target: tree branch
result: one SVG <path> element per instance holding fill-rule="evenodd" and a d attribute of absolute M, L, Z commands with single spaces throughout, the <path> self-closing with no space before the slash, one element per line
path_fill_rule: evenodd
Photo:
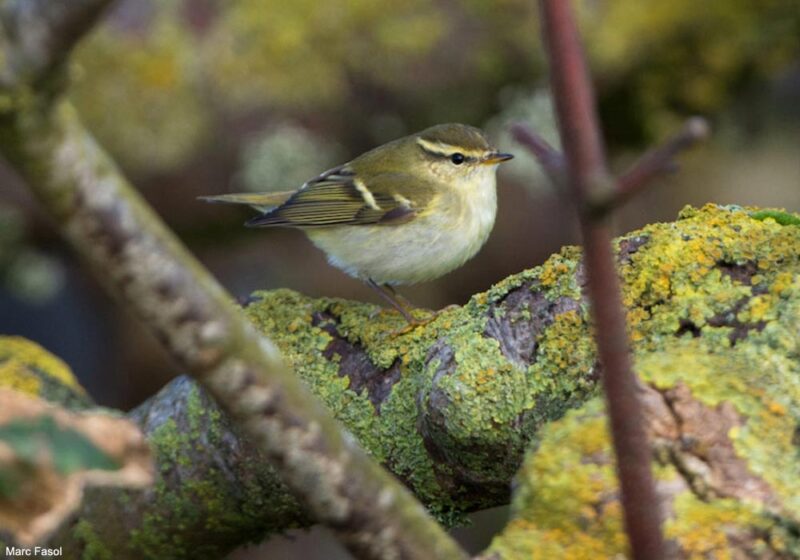
<path fill-rule="evenodd" d="M 517 123 L 511 126 L 511 132 L 513 137 L 517 142 L 526 147 L 537 160 L 554 185 L 560 186 L 564 184 L 566 179 L 565 175 L 566 171 L 564 157 L 557 149 L 553 147 L 541 136 L 522 123 Z"/>
<path fill-rule="evenodd" d="M 3 28 L 6 65 L 0 73 L 0 84 L 7 88 L 29 83 L 35 84 L 52 72 L 55 68 L 65 61 L 76 43 L 111 4 L 111 0 L 6 0 L 0 7 L 0 20 Z"/>
<path fill-rule="evenodd" d="M 707 121 L 701 117 L 693 117 L 686 122 L 680 131 L 662 145 L 645 154 L 627 171 L 616 180 L 617 184 L 614 190 L 589 201 L 591 213 L 603 216 L 610 213 L 650 185 L 659 176 L 675 171 L 677 164 L 674 159 L 678 153 L 689 148 L 708 137 L 710 130 Z M 545 172 L 555 184 L 561 185 L 565 183 L 565 167 L 564 156 L 557 150 L 551 146 L 540 136 L 523 123 L 516 123 L 511 128 L 512 136 L 535 157 Z"/>
<path fill-rule="evenodd" d="M 686 121 L 681 130 L 662 145 L 646 153 L 628 170 L 618 178 L 616 192 L 606 201 L 597 204 L 610 210 L 623 204 L 651 185 L 653 180 L 663 175 L 673 172 L 678 167 L 674 157 L 680 152 L 688 149 L 709 136 L 710 130 L 708 122 L 701 117 L 693 117 Z"/>
<path fill-rule="evenodd" d="M 229 413 L 277 468 L 286 483 L 318 520 L 330 526 L 350 551 L 366 558 L 461 558 L 465 555 L 404 488 L 365 454 L 291 373 L 273 344 L 255 332 L 214 279 L 202 268 L 137 195 L 110 160 L 81 125 L 72 107 L 51 92 L 33 92 L 34 102 L 17 105 L 0 120 L 2 151 L 59 225 L 63 233 L 115 295 L 141 318 L 181 367 L 192 374 Z M 21 80 L 5 81 L 7 95 L 20 96 L 13 88 L 35 88 L 60 59 L 59 49 L 69 48 L 90 25 L 100 2 L 43 2 L 9 4 L 14 53 L 13 77 Z"/>

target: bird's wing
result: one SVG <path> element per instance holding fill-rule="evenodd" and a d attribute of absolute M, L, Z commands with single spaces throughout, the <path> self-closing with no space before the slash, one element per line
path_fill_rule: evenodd
<path fill-rule="evenodd" d="M 300 227 L 319 227 L 345 225 L 386 224 L 396 224 L 409 221 L 425 210 L 430 201 L 432 190 L 420 188 L 419 181 L 403 173 L 385 173 L 363 180 L 348 168 L 344 166 L 329 171 L 310 181 L 297 191 L 282 204 L 247 222 L 248 226 L 258 227 L 277 226 Z"/>

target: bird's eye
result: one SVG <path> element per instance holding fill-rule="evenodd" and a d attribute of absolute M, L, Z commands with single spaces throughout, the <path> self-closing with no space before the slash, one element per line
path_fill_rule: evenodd
<path fill-rule="evenodd" d="M 452 154 L 450 158 L 452 163 L 456 165 L 460 165 L 464 162 L 466 158 L 463 154 L 457 152 L 457 153 Z"/>

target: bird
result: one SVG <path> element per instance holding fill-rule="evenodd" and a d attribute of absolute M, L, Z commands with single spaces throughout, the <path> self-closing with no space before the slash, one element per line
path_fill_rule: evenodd
<path fill-rule="evenodd" d="M 515 157 L 495 149 L 480 129 L 465 124 L 452 123 L 437 125 L 379 146 L 304 183 L 298 190 L 279 192 L 225 194 L 199 197 L 206 202 L 248 205 L 260 213 L 245 223 L 247 227 L 284 227 L 301 229 L 326 254 L 329 263 L 370 286 L 412 326 L 426 322 L 414 318 L 412 305 L 395 291 L 395 286 L 415 284 L 436 279 L 459 267 L 474 256 L 486 242 L 494 225 L 497 211 L 496 172 L 498 165 Z"/>

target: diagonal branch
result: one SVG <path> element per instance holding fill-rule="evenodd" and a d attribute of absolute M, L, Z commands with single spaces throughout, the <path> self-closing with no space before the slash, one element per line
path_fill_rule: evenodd
<path fill-rule="evenodd" d="M 646 153 L 627 171 L 617 179 L 615 190 L 606 191 L 604 196 L 590 197 L 591 212 L 600 215 L 608 214 L 634 197 L 646 188 L 658 177 L 673 172 L 678 166 L 674 160 L 678 153 L 690 148 L 707 137 L 710 131 L 707 121 L 701 117 L 693 117 L 686 121 L 680 131 L 670 138 L 662 145 Z M 517 123 L 511 127 L 512 136 L 533 155 L 553 182 L 559 184 L 565 183 L 565 167 L 564 156 L 556 149 L 551 146 L 538 134 L 522 123 Z"/>
<path fill-rule="evenodd" d="M 555 148 L 548 143 L 545 139 L 525 125 L 521 123 L 517 123 L 511 126 L 511 132 L 513 137 L 517 142 L 526 147 L 537 160 L 554 185 L 561 186 L 565 181 L 565 165 L 564 156 Z"/>
<path fill-rule="evenodd" d="M 674 171 L 677 165 L 674 160 L 675 156 L 680 152 L 688 149 L 708 137 L 710 131 L 708 122 L 701 117 L 693 117 L 686 121 L 680 131 L 670 138 L 662 145 L 646 153 L 627 171 L 618 179 L 616 192 L 614 196 L 609 202 L 608 206 L 617 206 L 629 200 L 648 186 L 655 178 Z"/>
<path fill-rule="evenodd" d="M 0 81 L 6 87 L 24 82 L 35 83 L 48 74 L 61 63 L 65 61 L 75 44 L 101 15 L 110 4 L 112 0 L 71 0 L 63 1 L 41 0 L 9 0 L 0 5 L 0 17 L 6 42 L 7 67 L 3 69 Z"/>
<path fill-rule="evenodd" d="M 549 58 L 551 79 L 562 141 L 566 158 L 569 184 L 579 211 L 588 280 L 588 292 L 595 324 L 595 337 L 602 369 L 604 386 L 623 504 L 625 524 L 634 558 L 656 560 L 664 557 L 657 498 L 651 471 L 651 450 L 644 426 L 642 408 L 637 395 L 637 379 L 632 370 L 629 344 L 618 278 L 612 253 L 610 231 L 605 214 L 593 212 L 592 201 L 608 199 L 615 192 L 615 184 L 607 170 L 594 104 L 593 93 L 570 3 L 563 0 L 540 0 L 545 40 Z"/>
<path fill-rule="evenodd" d="M 275 346 L 256 332 L 219 285 L 190 254 L 143 201 L 85 129 L 69 103 L 49 96 L 5 114 L 0 124 L 0 149 L 59 225 L 61 231 L 121 302 L 136 313 L 182 367 L 200 382 L 274 464 L 285 482 L 317 519 L 331 527 L 346 546 L 363 558 L 462 558 L 464 553 L 401 484 L 369 458 L 284 364 Z M 6 21 L 11 21 L 15 78 L 34 81 L 14 83 L 18 88 L 35 87 L 93 21 L 102 2 L 39 1 L 10 3 L 5 11 Z"/>

